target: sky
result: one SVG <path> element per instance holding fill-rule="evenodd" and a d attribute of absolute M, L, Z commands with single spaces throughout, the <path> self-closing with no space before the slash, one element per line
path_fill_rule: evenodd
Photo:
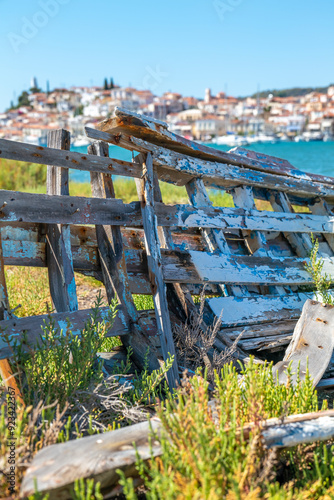
<path fill-rule="evenodd" d="M 333 59 L 334 47 L 334 0 L 207 0 L 171 0 L 167 1 L 149 0 L 0 0 L 0 111 L 5 110 L 22 91 L 29 88 L 32 77 L 36 77 L 40 87 L 45 90 L 47 79 L 51 88 L 73 86 L 102 85 L 105 77 L 114 79 L 115 84 L 140 88 L 148 88 L 158 95 L 166 91 L 179 92 L 186 96 L 204 97 L 205 88 L 210 87 L 213 93 L 224 91 L 233 96 L 250 95 L 259 89 L 285 88 L 295 86 L 324 86 L 334 81 Z"/>

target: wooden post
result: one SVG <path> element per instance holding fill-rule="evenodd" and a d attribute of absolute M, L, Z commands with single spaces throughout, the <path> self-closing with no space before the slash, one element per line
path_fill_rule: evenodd
<path fill-rule="evenodd" d="M 49 274 L 49 280 L 50 290 L 53 306 L 57 312 L 75 311 L 78 310 L 78 305 L 70 239 L 70 225 L 49 224 L 47 230 L 47 262 Z M 67 168 L 48 165 L 47 170 L 47 194 L 69 196 L 69 173 Z M 70 133 L 63 129 L 53 131 L 49 131 L 47 140 L 48 146 L 57 149 L 70 150 Z M 74 214 L 77 207 L 73 207 Z"/>
<path fill-rule="evenodd" d="M 150 327 L 149 323 L 140 318 L 133 300 L 128 278 L 121 230 L 119 226 L 108 226 L 96 225 L 96 231 L 99 254 L 104 284 L 106 288 L 109 304 L 116 295 L 120 305 L 119 315 L 124 325 L 130 329 L 131 334 L 122 336 L 122 342 L 126 347 L 131 346 L 133 350 L 133 359 L 141 369 L 148 352 L 148 362 L 150 370 L 159 368 L 158 358 L 160 357 L 160 353 L 154 343 L 155 338 L 150 331 Z M 113 183 L 111 176 L 101 173 L 91 172 L 91 181 L 93 197 L 102 198 L 115 198 Z M 89 154 L 107 157 L 109 154 L 108 144 L 101 141 L 95 141 L 88 149 Z"/>
<path fill-rule="evenodd" d="M 286 370 L 291 363 L 292 375 L 291 382 L 296 383 L 298 379 L 303 380 L 305 379 L 307 369 L 315 387 L 319 382 L 329 363 L 332 356 L 334 345 L 334 338 L 333 334 L 334 322 L 334 306 L 311 300 L 307 300 L 304 305 L 301 315 L 295 327 L 292 339 L 287 349 L 283 360 L 276 364 L 273 368 L 274 375 L 278 374 L 279 383 L 286 384 L 288 379 Z"/>
<path fill-rule="evenodd" d="M 10 314 L 10 310 L 4 269 L 4 263 L 2 250 L 2 246 L 1 231 L 0 232 L 0 320 L 9 319 Z M 0 360 L 0 373 L 6 388 L 10 388 L 14 389 L 16 398 L 23 404 L 24 404 L 22 395 L 17 384 L 12 368 L 8 359 Z"/>
<path fill-rule="evenodd" d="M 166 287 L 163 276 L 161 255 L 157 221 L 154 205 L 154 176 L 152 156 L 149 152 L 145 158 L 143 155 L 136 156 L 136 160 L 142 164 L 143 172 L 142 179 L 136 179 L 137 192 L 141 203 L 141 207 L 145 237 L 145 246 L 146 250 L 150 281 L 155 309 L 158 332 L 161 340 L 161 346 L 164 360 L 167 360 L 170 355 L 174 355 L 175 359 L 172 367 L 167 374 L 167 376 L 170 388 L 176 387 L 179 382 L 179 378 L 178 369 L 167 300 L 166 291 Z"/>

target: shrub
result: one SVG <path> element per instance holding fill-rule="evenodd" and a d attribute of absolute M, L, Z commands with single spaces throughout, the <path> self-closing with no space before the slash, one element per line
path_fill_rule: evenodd
<path fill-rule="evenodd" d="M 330 292 L 329 292 L 333 278 L 326 273 L 323 273 L 324 259 L 318 257 L 319 245 L 318 239 L 314 239 L 312 234 L 312 239 L 313 247 L 310 253 L 310 258 L 309 263 L 306 264 L 305 268 L 310 274 L 313 280 L 316 290 L 317 299 L 326 304 L 334 305 L 334 300 Z"/>
<path fill-rule="evenodd" d="M 29 190 L 33 191 L 41 185 L 45 186 L 46 180 L 46 165 L 38 165 L 33 163 L 29 163 L 0 159 L 0 185 L 1 189 L 14 190 Z"/>
<path fill-rule="evenodd" d="M 99 310 L 102 299 L 100 294 L 97 299 L 90 318 L 79 335 L 72 332 L 69 327 L 64 332 L 55 327 L 55 323 L 51 316 L 48 322 L 43 326 L 43 333 L 35 349 L 27 347 L 27 343 L 23 337 L 19 344 L 16 340 L 12 348 L 13 355 L 11 363 L 17 375 L 20 390 L 24 397 L 26 404 L 36 405 L 40 400 L 45 404 L 56 401 L 63 407 L 75 392 L 80 389 L 86 389 L 94 378 L 97 382 L 102 376 L 101 362 L 97 359 L 97 354 L 101 349 L 107 333 L 110 329 L 116 316 L 117 302 L 113 302 L 110 307 L 107 321 L 99 321 Z M 10 344 L 10 340 L 4 331 L 1 336 Z"/>
<path fill-rule="evenodd" d="M 328 449 L 326 444 L 299 447 L 291 451 L 278 452 L 264 449 L 260 436 L 261 421 L 267 418 L 318 410 L 317 394 L 308 375 L 304 381 L 296 384 L 278 385 L 272 373 L 272 365 L 258 365 L 252 362 L 242 370 L 240 375 L 232 365 L 225 365 L 219 377 L 216 373 L 216 406 L 214 412 L 209 403 L 208 384 L 195 376 L 190 383 L 185 384 L 177 400 L 169 399 L 158 411 L 163 425 L 161 440 L 162 456 L 147 463 L 137 459 L 137 468 L 147 490 L 146 495 L 147 500 L 217 499 L 298 498 L 290 495 L 293 489 L 295 495 L 304 489 L 306 494 L 310 488 L 315 496 L 306 498 L 319 498 L 332 483 L 334 466 L 332 448 Z M 133 482 L 119 472 L 127 500 L 136 498 Z M 256 422 L 249 439 L 243 433 L 243 426 L 249 422 Z M 283 485 L 276 484 L 279 479 Z"/>

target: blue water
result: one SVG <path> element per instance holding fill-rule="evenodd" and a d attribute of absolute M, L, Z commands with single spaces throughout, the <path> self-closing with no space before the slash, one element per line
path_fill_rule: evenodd
<path fill-rule="evenodd" d="M 288 160 L 293 166 L 303 171 L 330 176 L 334 177 L 334 142 L 302 142 L 298 143 L 290 142 L 280 142 L 273 144 L 254 144 L 246 148 L 262 153 Z M 127 161 L 131 161 L 132 153 L 117 146 L 110 146 L 110 157 Z M 89 173 L 76 170 L 71 170 L 71 179 L 77 182 L 89 182 L 90 178 Z M 87 147 L 80 148 L 71 148 L 75 151 L 83 153 L 87 153 Z M 229 146 L 220 146 L 214 145 L 218 150 L 229 151 Z"/>
<path fill-rule="evenodd" d="M 278 142 L 274 144 L 256 144 L 245 147 L 248 149 L 288 160 L 293 166 L 300 170 L 323 175 L 334 176 L 334 142 L 301 142 L 297 143 L 293 142 Z M 227 151 L 230 147 L 220 146 L 215 146 L 219 149 Z"/>
<path fill-rule="evenodd" d="M 128 161 L 132 161 L 132 152 L 117 146 L 109 145 L 109 155 L 111 158 Z M 90 173 L 78 170 L 71 169 L 70 174 L 71 180 L 78 182 L 90 182 Z M 83 154 L 87 154 L 87 147 L 71 147 L 71 151 L 79 152 Z"/>

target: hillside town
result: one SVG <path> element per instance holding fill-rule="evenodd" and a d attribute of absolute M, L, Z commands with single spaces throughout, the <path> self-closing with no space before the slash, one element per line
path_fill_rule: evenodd
<path fill-rule="evenodd" d="M 103 86 L 60 88 L 43 91 L 39 88 L 36 78 L 32 78 L 30 90 L 21 93 L 17 104 L 11 103 L 10 109 L 0 114 L 0 138 L 8 139 L 42 145 L 46 143 L 47 132 L 52 129 L 65 128 L 71 131 L 74 146 L 86 145 L 87 141 L 84 135 L 84 126 L 93 126 L 98 122 L 111 116 L 116 106 L 168 122 L 170 130 L 187 138 L 231 146 L 244 145 L 254 142 L 274 142 L 280 140 L 310 141 L 317 140 L 332 140 L 334 136 L 334 86 L 329 86 L 326 94 L 314 91 L 300 96 L 277 97 L 272 94 L 240 98 L 233 97 L 223 92 L 213 95 L 208 87 L 201 98 L 185 96 L 175 92 L 165 92 L 161 96 L 155 95 L 152 91 L 114 85 L 113 80 L 106 81 Z"/>

